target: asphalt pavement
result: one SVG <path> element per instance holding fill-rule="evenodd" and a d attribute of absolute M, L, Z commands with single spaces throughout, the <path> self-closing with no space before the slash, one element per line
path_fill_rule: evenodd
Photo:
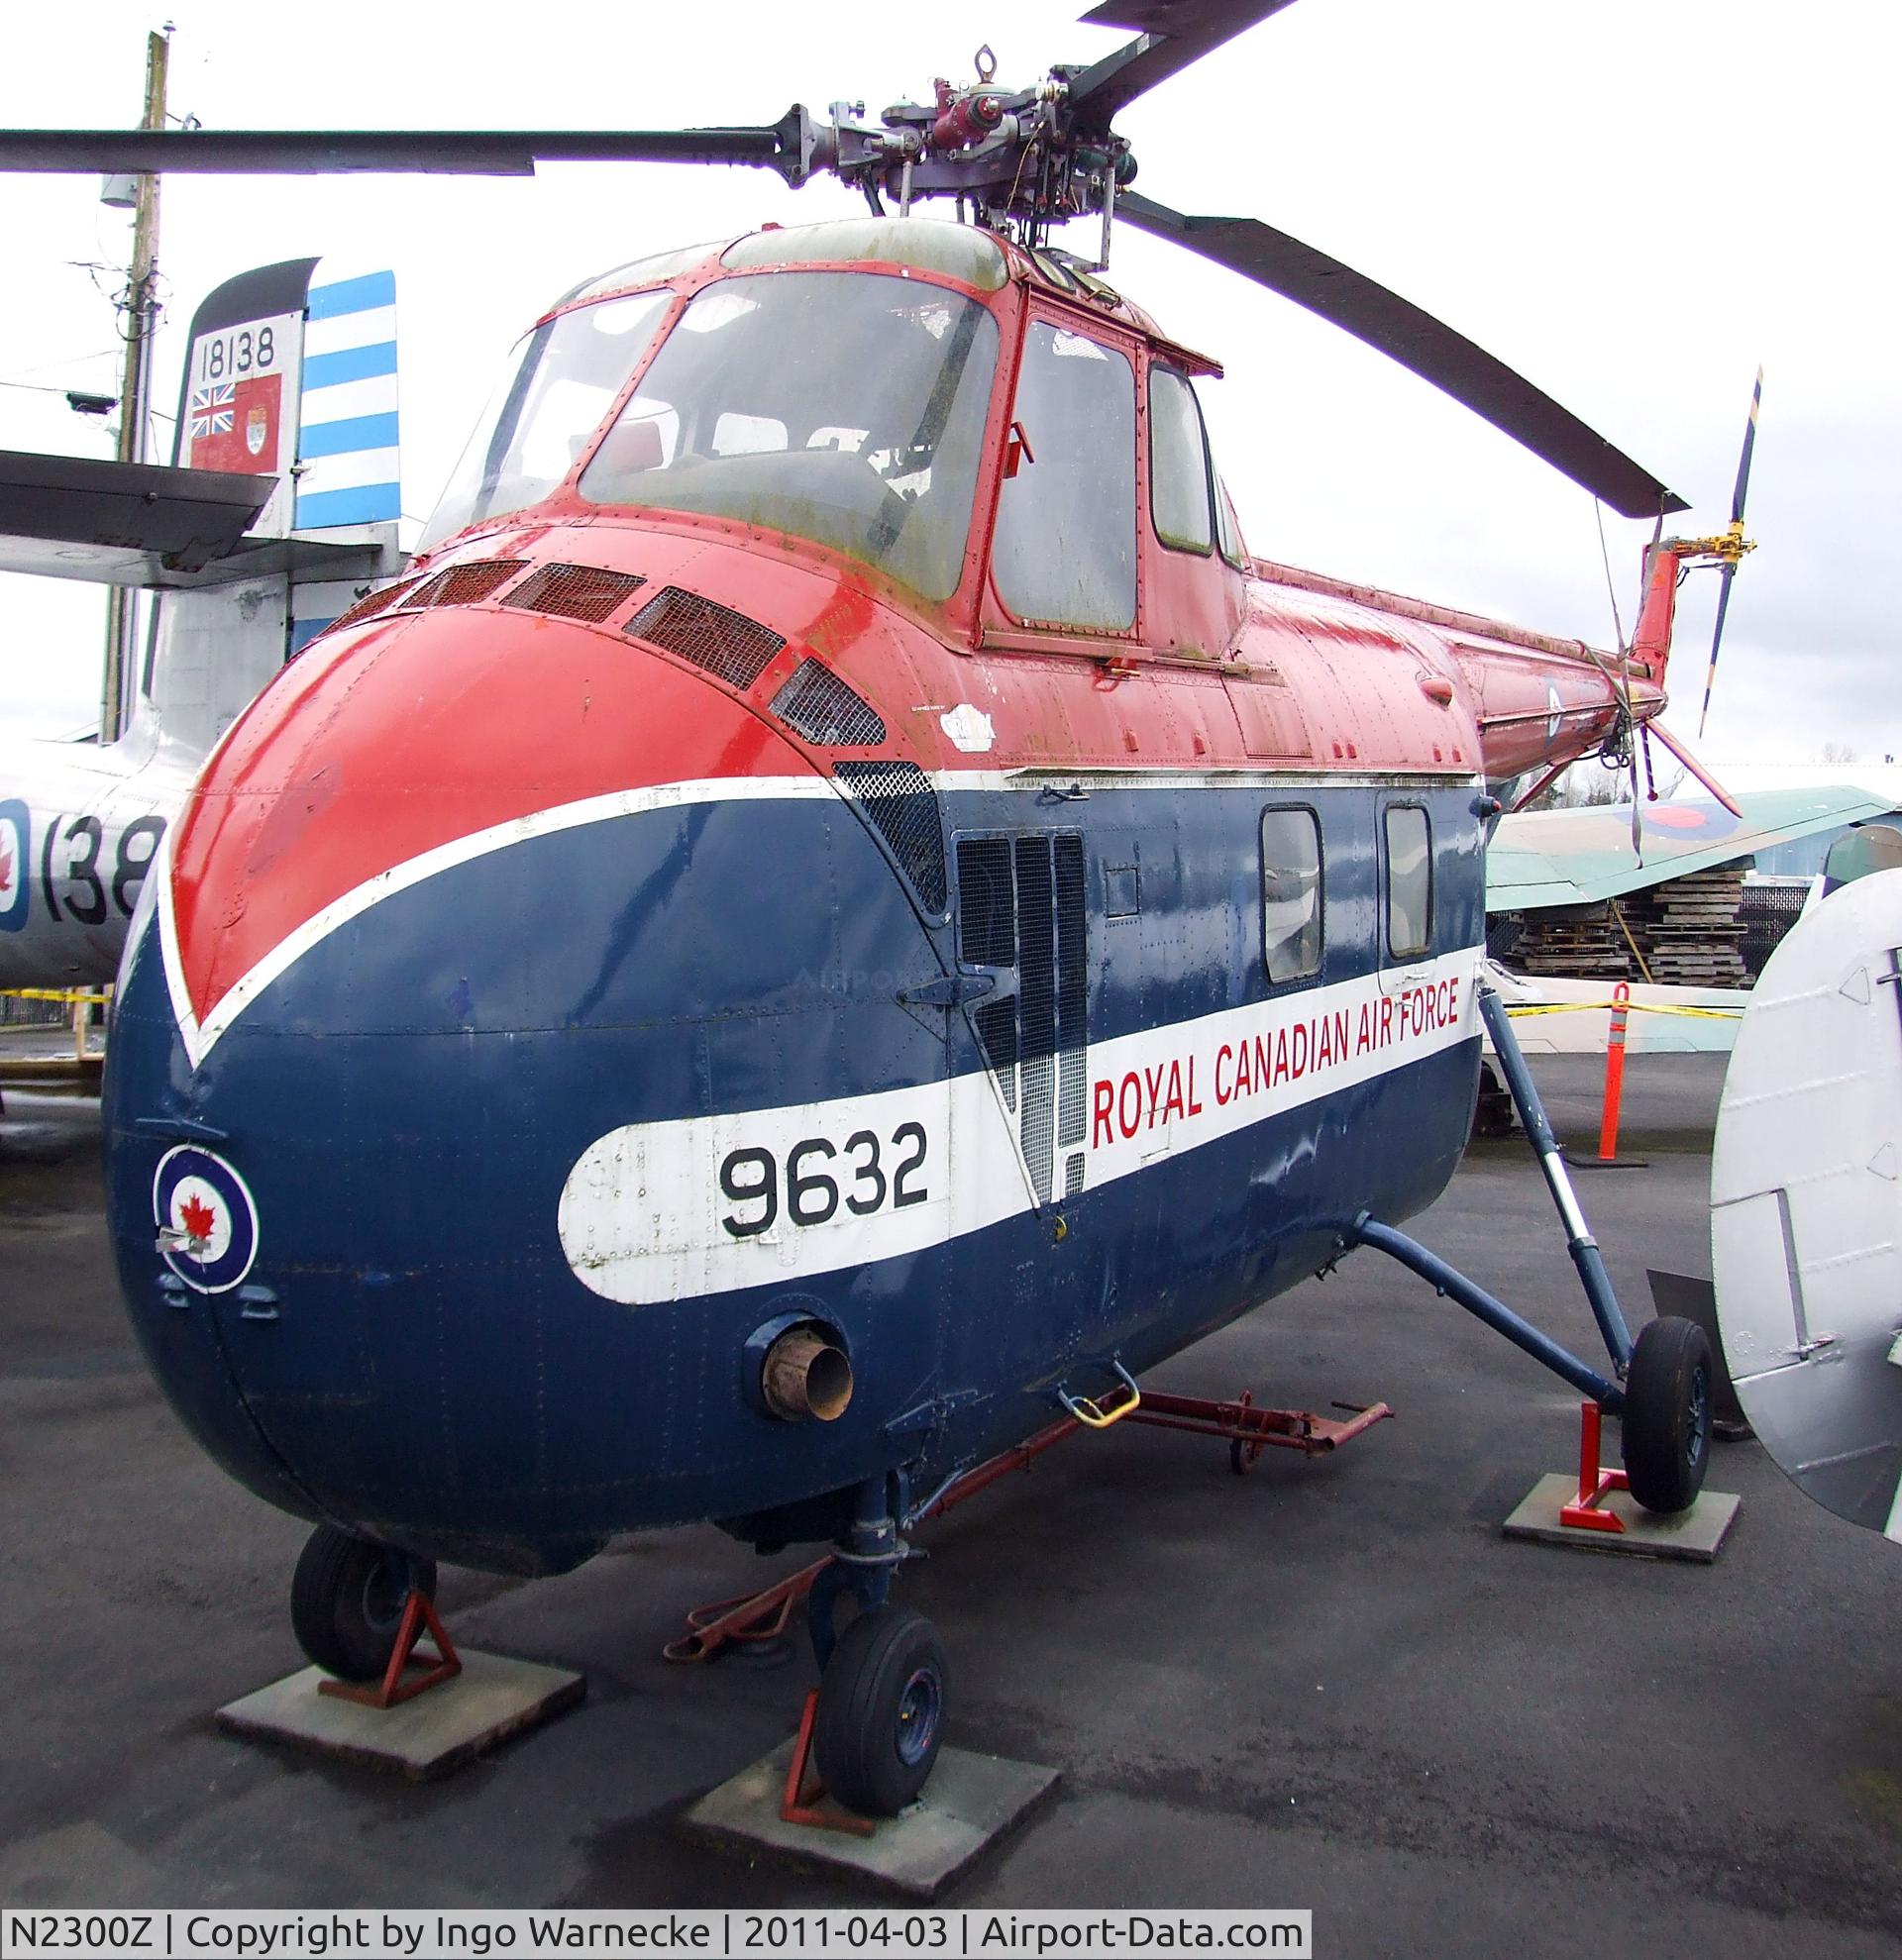
<path fill-rule="evenodd" d="M 1386 1398 L 1398 1414 L 1330 1460 L 1275 1453 L 1237 1479 L 1221 1445 L 1129 1426 L 1073 1440 L 926 1531 L 931 1557 L 903 1574 L 901 1597 L 937 1621 L 952 1655 L 951 1741 L 1060 1767 L 1057 1801 L 947 1895 L 948 1906 L 1309 1906 L 1325 1955 L 1887 1955 L 1902 1938 L 1902 1669 L 1895 1638 L 1902 1552 L 1809 1504 L 1751 1442 L 1718 1446 L 1710 1485 L 1743 1494 L 1739 1524 L 1715 1567 L 1681 1566 L 1506 1542 L 1497 1526 L 1539 1475 L 1574 1461 L 1578 1401 L 1569 1390 L 1401 1270 L 1365 1252 L 1172 1361 L 1156 1386 L 1315 1408 Z M 806 1651 L 683 1668 L 660 1658 L 690 1604 L 747 1590 L 799 1561 L 762 1561 L 708 1527 L 630 1538 L 571 1576 L 528 1584 L 446 1570 L 439 1600 L 460 1641 L 585 1671 L 584 1705 L 439 1785 L 419 1786 L 227 1737 L 213 1707 L 301 1665 L 285 1615 L 289 1574 L 305 1529 L 231 1485 L 189 1441 L 143 1369 L 118 1301 L 101 1224 L 96 1103 L 7 1085 L 0 1157 L 0 1905 L 33 1906 L 734 1906 L 859 1902 L 849 1885 L 734 1861 L 683 1840 L 679 1812 L 788 1734 L 812 1672 Z M 1624 1146 L 1645 1169 L 1581 1174 L 1581 1192 L 1630 1314 L 1647 1313 L 1646 1266 L 1708 1274 L 1707 1158 L 1723 1057 L 1638 1056 L 1630 1067 Z M 1597 1336 L 1524 1142 L 1479 1142 L 1442 1201 L 1410 1229 L 1584 1355 Z M 1533 1064 L 1562 1134 L 1595 1147 L 1597 1062 L 1548 1057 Z"/>

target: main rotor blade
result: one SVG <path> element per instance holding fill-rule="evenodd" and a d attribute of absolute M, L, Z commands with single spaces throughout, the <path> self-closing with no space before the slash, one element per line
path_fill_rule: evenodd
<path fill-rule="evenodd" d="M 1374 347 L 1465 405 L 1627 517 L 1652 517 L 1689 508 L 1684 500 L 1550 397 L 1458 332 L 1365 275 L 1259 220 L 1184 215 L 1132 191 L 1118 197 L 1115 208 L 1118 219 L 1179 244 L 1281 294 Z"/>
<path fill-rule="evenodd" d="M 655 161 L 761 165 L 778 169 L 791 183 L 802 182 L 811 165 L 812 129 L 804 108 L 795 106 L 778 125 L 666 131 L 404 131 L 0 130 L 0 171 L 74 173 L 238 173 L 419 172 L 455 174 L 531 175 L 538 161 Z"/>
<path fill-rule="evenodd" d="M 1071 81 L 1069 95 L 1080 129 L 1102 134 L 1129 102 L 1235 36 L 1292 4 L 1292 0 L 1104 0 L 1081 18 L 1087 24 L 1133 29 L 1139 38 L 1091 65 Z"/>
<path fill-rule="evenodd" d="M 1758 365 L 1733 496 L 1732 523 L 1742 525 L 1762 393 L 1763 369 Z"/>

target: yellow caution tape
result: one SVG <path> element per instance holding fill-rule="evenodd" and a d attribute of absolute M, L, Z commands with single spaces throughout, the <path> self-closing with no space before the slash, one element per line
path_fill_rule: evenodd
<path fill-rule="evenodd" d="M 1628 1012 L 1722 1020 L 1741 1020 L 1745 1010 L 1705 1006 L 1643 1003 L 1634 1000 L 1622 1003 L 1607 1000 L 1602 1002 L 1528 1003 L 1508 1006 L 1507 1013 L 1513 1018 L 1571 1012 L 1606 1012 L 1622 1004 Z"/>
<path fill-rule="evenodd" d="M 111 999 L 111 990 L 75 989 L 17 988 L 0 990 L 0 997 L 26 1000 L 49 1001 L 70 1005 L 87 1004 L 105 1004 Z"/>

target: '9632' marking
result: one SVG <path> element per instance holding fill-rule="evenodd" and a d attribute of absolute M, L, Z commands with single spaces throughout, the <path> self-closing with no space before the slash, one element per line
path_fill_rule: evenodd
<path fill-rule="evenodd" d="M 719 1190 L 736 1207 L 720 1219 L 726 1233 L 737 1239 L 753 1238 L 770 1230 L 784 1213 L 792 1223 L 802 1228 L 827 1224 L 844 1211 L 859 1217 L 924 1203 L 930 1194 L 923 1181 L 928 1151 L 927 1133 L 921 1123 L 911 1120 L 898 1125 L 886 1140 L 870 1129 L 857 1130 L 839 1146 L 825 1136 L 806 1137 L 786 1150 L 783 1163 L 770 1148 L 744 1147 L 728 1152 L 718 1168 Z"/>

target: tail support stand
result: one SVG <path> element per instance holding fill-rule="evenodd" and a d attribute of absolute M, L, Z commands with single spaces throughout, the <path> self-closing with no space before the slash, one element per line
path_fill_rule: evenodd
<path fill-rule="evenodd" d="M 1625 1471 L 1601 1467 L 1601 1409 L 1596 1402 L 1587 1400 L 1582 1405 L 1578 1495 L 1574 1502 L 1560 1506 L 1560 1523 L 1566 1526 L 1623 1534 L 1626 1524 L 1614 1513 L 1603 1506 L 1603 1499 L 1614 1492 L 1630 1492 L 1629 1479 Z"/>

